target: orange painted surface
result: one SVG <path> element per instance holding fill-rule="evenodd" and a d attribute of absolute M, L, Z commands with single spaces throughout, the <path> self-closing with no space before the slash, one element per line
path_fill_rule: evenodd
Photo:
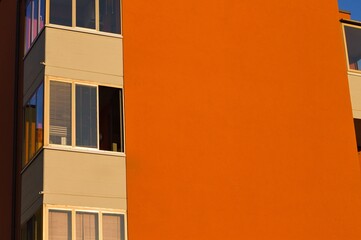
<path fill-rule="evenodd" d="M 320 0 L 237 1 L 231 0 L 220 1 L 198 0 L 169 1 L 163 0 L 123 0 L 127 176 L 129 240 L 238 239 L 361 239 L 361 178 L 354 133 L 340 23 L 336 1 Z"/>
<path fill-rule="evenodd" d="M 342 19 L 349 19 L 347 20 L 351 19 L 351 13 L 346 11 L 341 11 L 340 9 L 339 14 L 339 18 Z"/>

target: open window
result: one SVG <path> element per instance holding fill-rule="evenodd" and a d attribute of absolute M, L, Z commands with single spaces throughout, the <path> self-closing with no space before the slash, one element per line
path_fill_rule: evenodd
<path fill-rule="evenodd" d="M 344 28 L 346 40 L 347 50 L 348 59 L 349 69 L 361 71 L 361 28 L 355 27 L 353 27 L 345 25 Z"/>
<path fill-rule="evenodd" d="M 97 149 L 107 151 L 120 152 L 124 152 L 122 93 L 122 89 L 104 86 L 88 85 L 77 83 L 50 81 L 50 115 L 49 120 L 50 124 L 49 139 L 50 144 Z"/>

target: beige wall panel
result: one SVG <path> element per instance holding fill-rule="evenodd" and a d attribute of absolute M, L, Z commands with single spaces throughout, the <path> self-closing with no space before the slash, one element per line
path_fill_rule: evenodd
<path fill-rule="evenodd" d="M 122 208 L 126 204 L 122 204 L 126 198 L 125 158 L 120 156 L 113 156 L 90 153 L 79 152 L 50 149 L 44 149 L 44 203 L 53 204 L 99 207 L 114 208 Z"/>
<path fill-rule="evenodd" d="M 50 67 L 64 69 L 65 73 L 69 75 L 69 70 L 78 71 L 77 78 L 84 79 L 88 79 L 88 76 L 91 76 L 95 74 L 104 74 L 110 76 L 123 76 L 123 66 L 122 39 L 120 38 L 82 32 L 46 27 L 46 65 Z M 119 84 L 119 78 L 116 78 L 113 84 Z M 102 84 L 103 79 L 99 78 L 97 81 Z M 61 70 L 57 73 L 61 74 Z M 110 78 L 105 81 L 109 81 Z"/>
<path fill-rule="evenodd" d="M 361 76 L 350 74 L 348 75 L 349 84 L 351 99 L 352 106 L 354 118 L 361 118 Z"/>
<path fill-rule="evenodd" d="M 31 216 L 38 208 L 39 202 L 41 206 L 42 196 L 40 192 L 43 191 L 43 152 L 40 153 L 27 168 L 21 175 L 21 215 L 22 215 L 21 219 L 27 219 L 27 216 Z"/>
<path fill-rule="evenodd" d="M 45 54 L 44 52 L 45 48 L 45 31 L 43 31 L 34 44 L 30 51 L 27 55 L 24 60 L 24 95 L 29 94 L 28 92 L 31 92 L 31 87 L 35 88 L 34 87 L 34 83 L 35 79 L 39 78 L 39 75 L 43 74 L 42 70 L 44 69 L 44 65 L 42 63 L 44 62 Z"/>
<path fill-rule="evenodd" d="M 114 198 L 97 197 L 81 196 L 75 195 L 53 194 L 49 194 L 45 193 L 44 196 L 44 203 L 48 204 L 57 205 L 79 206 L 83 207 L 104 208 L 120 210 L 126 210 L 126 199 Z"/>
<path fill-rule="evenodd" d="M 96 84 L 101 83 L 103 84 L 110 85 L 121 88 L 123 87 L 123 77 L 121 76 L 112 75 L 100 73 L 91 72 L 87 72 L 71 69 L 66 69 L 58 67 L 46 66 L 45 69 L 45 74 L 48 76 L 54 76 L 71 79 L 82 80 L 86 81 L 95 82 Z"/>

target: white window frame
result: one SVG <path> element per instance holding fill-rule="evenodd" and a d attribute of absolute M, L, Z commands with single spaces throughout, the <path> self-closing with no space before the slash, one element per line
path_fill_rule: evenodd
<path fill-rule="evenodd" d="M 48 240 L 49 238 L 48 226 L 49 218 L 48 220 L 49 215 L 49 211 L 55 210 L 56 211 L 67 211 L 71 213 L 71 222 L 72 226 L 71 227 L 72 231 L 71 236 L 72 236 L 72 240 L 76 240 L 76 212 L 83 212 L 94 213 L 98 214 L 98 240 L 103 240 L 103 226 L 102 222 L 103 214 L 107 214 L 122 215 L 124 216 L 124 233 L 125 237 L 124 240 L 128 240 L 127 225 L 127 211 L 118 209 L 97 208 L 83 207 L 78 206 L 58 205 L 54 205 L 44 204 L 43 211 L 43 239 Z"/>
<path fill-rule="evenodd" d="M 82 32 L 86 32 L 99 34 L 104 35 L 119 37 L 122 37 L 123 32 L 123 28 L 122 26 L 123 22 L 122 5 L 123 0 L 117 0 L 121 2 L 119 2 L 119 9 L 120 33 L 112 33 L 108 32 L 100 31 L 99 22 L 100 17 L 99 16 L 99 1 L 101 0 L 94 0 L 95 2 L 95 29 L 92 29 L 80 27 L 76 26 L 76 0 L 72 0 L 72 25 L 71 27 L 50 23 L 50 1 L 52 0 L 45 0 L 46 11 L 45 16 L 45 25 L 57 28 L 70 29 Z"/>
<path fill-rule="evenodd" d="M 44 136 L 43 139 L 43 148 L 51 147 L 50 148 L 74 151 L 89 152 L 95 153 L 97 152 L 103 154 L 112 155 L 125 156 L 125 137 L 124 104 L 124 94 L 123 87 L 113 85 L 101 84 L 97 84 L 93 82 L 89 82 L 78 80 L 61 78 L 57 77 L 47 77 L 44 81 L 44 99 L 43 132 Z M 121 127 L 121 143 L 123 146 L 123 152 L 119 152 L 103 150 L 100 149 L 99 132 L 99 86 L 102 86 L 114 88 L 121 90 L 122 94 L 120 114 Z M 71 122 L 72 133 L 71 140 L 71 145 L 67 145 L 53 144 L 50 143 L 50 82 L 53 81 L 62 82 L 71 84 L 71 115 L 72 113 Z M 75 85 L 80 85 L 96 87 L 97 93 L 97 148 L 84 147 L 76 145 L 76 90 Z"/>

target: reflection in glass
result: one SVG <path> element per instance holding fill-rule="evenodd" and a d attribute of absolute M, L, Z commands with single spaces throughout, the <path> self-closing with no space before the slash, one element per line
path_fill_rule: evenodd
<path fill-rule="evenodd" d="M 80 85 L 76 85 L 76 146 L 96 148 L 97 146 L 97 95 L 96 97 L 97 91 L 96 87 Z"/>
<path fill-rule="evenodd" d="M 33 7 L 32 24 L 32 41 L 36 38 L 38 31 L 38 11 L 39 9 L 38 0 L 33 0 L 33 4 L 32 9 Z"/>
<path fill-rule="evenodd" d="M 36 95 L 36 145 L 36 151 L 38 151 L 43 145 L 43 102 L 43 84 L 41 84 L 38 89 Z"/>
<path fill-rule="evenodd" d="M 40 8 L 39 17 L 39 32 L 41 31 L 44 26 L 45 16 L 45 0 L 40 0 L 39 4 L 40 4 L 39 10 Z"/>
<path fill-rule="evenodd" d="M 32 8 L 32 4 L 30 0 L 27 0 L 26 3 L 25 21 L 25 53 L 30 48 L 31 42 L 31 30 Z"/>

